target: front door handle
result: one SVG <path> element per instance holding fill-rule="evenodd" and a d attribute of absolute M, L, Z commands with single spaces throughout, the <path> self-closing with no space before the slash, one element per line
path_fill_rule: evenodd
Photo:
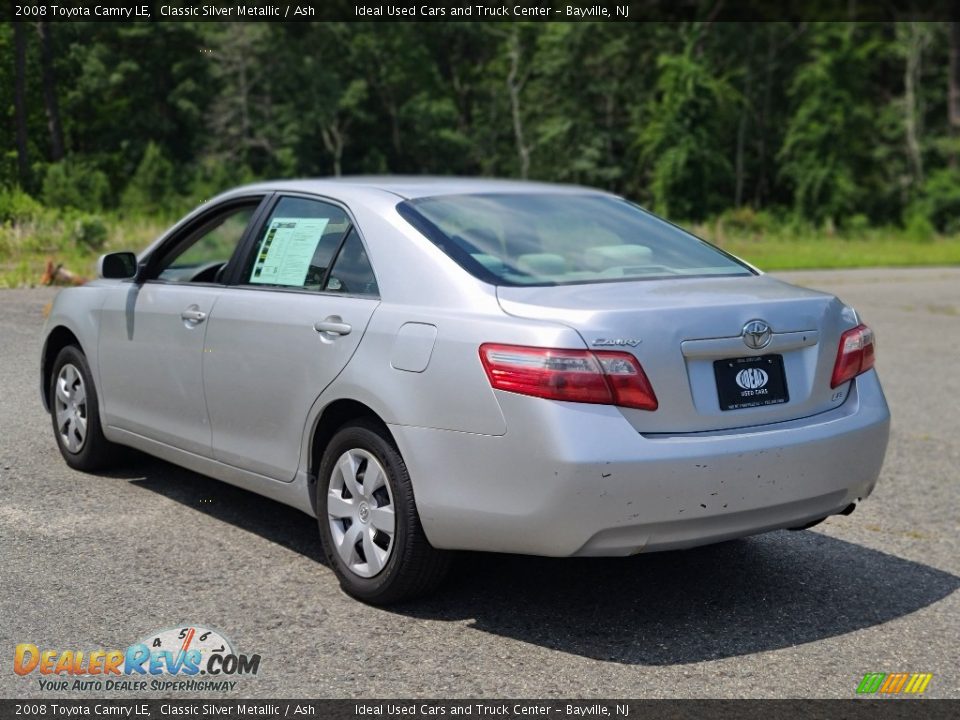
<path fill-rule="evenodd" d="M 339 316 L 331 316 L 314 324 L 314 330 L 319 333 L 326 333 L 336 335 L 347 335 L 351 332 L 352 328 L 350 324 L 343 322 Z"/>
<path fill-rule="evenodd" d="M 205 312 L 199 310 L 198 306 L 192 305 L 181 312 L 181 319 L 185 322 L 194 325 L 201 323 L 206 319 L 207 315 Z"/>

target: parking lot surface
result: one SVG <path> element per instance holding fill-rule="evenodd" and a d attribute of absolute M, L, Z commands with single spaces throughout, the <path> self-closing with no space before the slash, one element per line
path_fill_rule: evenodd
<path fill-rule="evenodd" d="M 220 630 L 239 652 L 262 655 L 260 670 L 225 693 L 196 693 L 211 697 L 614 697 L 851 697 L 865 672 L 933 672 L 927 697 L 960 697 L 960 285 L 960 267 L 788 273 L 786 280 L 836 293 L 855 307 L 878 334 L 878 367 L 893 413 L 892 438 L 876 493 L 850 517 L 836 517 L 807 532 L 779 532 L 699 549 L 616 559 L 563 560 L 479 554 L 463 555 L 442 592 L 424 601 L 393 609 L 369 608 L 345 596 L 324 564 L 314 520 L 293 509 L 145 456 L 135 458 L 124 470 L 100 476 L 73 472 L 62 462 L 38 398 L 38 359 L 43 308 L 55 290 L 0 290 L 0 697 L 130 697 L 126 692 L 40 692 L 36 674 L 19 678 L 11 667 L 17 642 L 58 650 L 122 649 L 163 628 L 192 624 Z"/>

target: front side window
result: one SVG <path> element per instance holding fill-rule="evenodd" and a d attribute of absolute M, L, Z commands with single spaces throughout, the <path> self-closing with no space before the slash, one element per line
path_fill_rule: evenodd
<path fill-rule="evenodd" d="M 350 227 L 349 216 L 341 208 L 321 201 L 285 196 L 278 201 L 262 230 L 253 254 L 245 269 L 243 282 L 256 285 L 313 290 L 321 290 L 327 276 L 327 271 L 334 256 Z"/>
<path fill-rule="evenodd" d="M 490 194 L 437 196 L 405 201 L 397 206 L 401 215 L 474 276 L 493 284 L 512 285 L 550 285 L 702 275 L 749 275 L 753 272 L 739 261 L 696 237 L 626 201 L 603 195 L 494 193 Z"/>
<path fill-rule="evenodd" d="M 177 243 L 157 264 L 154 277 L 170 282 L 221 282 L 227 264 L 238 245 L 258 205 L 258 200 L 227 210 L 202 224 L 181 242 Z"/>

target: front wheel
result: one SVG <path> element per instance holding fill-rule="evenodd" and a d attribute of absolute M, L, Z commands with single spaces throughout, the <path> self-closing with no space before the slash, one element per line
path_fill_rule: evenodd
<path fill-rule="evenodd" d="M 353 597 L 372 604 L 384 605 L 409 599 L 432 591 L 442 580 L 449 566 L 450 554 L 433 548 L 426 539 L 416 508 L 410 479 L 404 462 L 385 430 L 378 424 L 368 421 L 359 421 L 342 427 L 330 441 L 320 466 L 317 488 L 317 513 L 324 551 L 344 590 Z"/>
<path fill-rule="evenodd" d="M 90 472 L 104 469 L 112 465 L 119 455 L 120 448 L 104 438 L 100 421 L 97 395 L 90 369 L 85 356 L 78 347 L 71 345 L 62 349 L 54 361 L 49 390 L 51 418 L 58 447 L 66 463 L 74 469 Z"/>

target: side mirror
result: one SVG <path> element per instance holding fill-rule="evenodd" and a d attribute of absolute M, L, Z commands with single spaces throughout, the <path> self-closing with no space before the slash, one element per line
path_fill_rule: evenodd
<path fill-rule="evenodd" d="M 132 279 L 136 277 L 138 272 L 138 263 L 136 254 L 131 252 L 116 252 L 103 255 L 99 258 L 98 265 L 98 273 L 101 278 L 108 279 Z"/>

